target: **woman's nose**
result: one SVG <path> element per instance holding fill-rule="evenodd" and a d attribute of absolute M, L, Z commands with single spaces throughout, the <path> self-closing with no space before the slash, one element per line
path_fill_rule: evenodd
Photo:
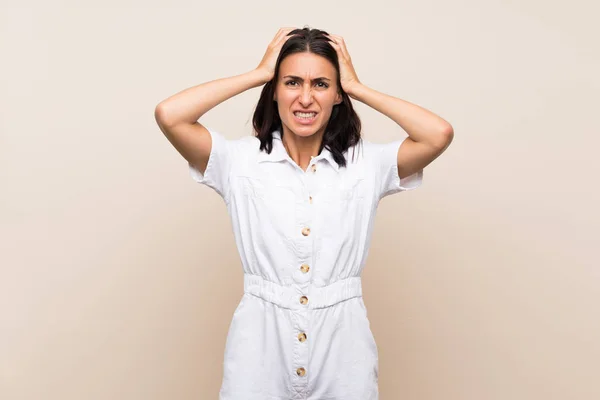
<path fill-rule="evenodd" d="M 309 88 L 304 88 L 302 91 L 300 98 L 301 103 L 305 105 L 306 104 L 310 104 L 312 100 L 312 90 Z"/>

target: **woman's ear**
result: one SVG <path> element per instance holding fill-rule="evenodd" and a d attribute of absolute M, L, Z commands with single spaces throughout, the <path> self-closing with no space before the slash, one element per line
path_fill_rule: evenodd
<path fill-rule="evenodd" d="M 338 92 L 336 96 L 335 105 L 337 105 L 341 103 L 342 103 L 343 99 L 341 93 Z"/>

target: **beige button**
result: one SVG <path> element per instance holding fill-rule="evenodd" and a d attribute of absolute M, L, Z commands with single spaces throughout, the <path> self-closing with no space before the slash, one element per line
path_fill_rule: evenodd
<path fill-rule="evenodd" d="M 298 340 L 301 342 L 303 342 L 307 340 L 307 335 L 305 333 L 302 333 L 298 334 Z"/>
<path fill-rule="evenodd" d="M 302 232 L 302 233 L 304 236 L 308 236 L 310 233 L 310 228 L 307 227 L 303 229 Z"/>
<path fill-rule="evenodd" d="M 302 296 L 300 299 L 300 303 L 304 305 L 306 305 L 308 302 L 308 298 L 306 296 Z"/>
<path fill-rule="evenodd" d="M 304 376 L 306 374 L 306 370 L 304 368 L 300 367 L 301 368 L 298 368 L 296 372 L 297 372 L 297 375 L 302 376 Z"/>
<path fill-rule="evenodd" d="M 311 167 L 312 171 L 315 172 L 316 172 L 316 164 L 313 164 Z"/>
<path fill-rule="evenodd" d="M 300 268 L 300 269 L 303 273 L 307 273 L 310 269 L 310 267 L 306 264 L 302 264 Z"/>

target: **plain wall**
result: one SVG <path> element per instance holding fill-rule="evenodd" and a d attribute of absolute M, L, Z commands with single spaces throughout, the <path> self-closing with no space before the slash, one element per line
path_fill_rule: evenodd
<path fill-rule="evenodd" d="M 425 169 L 423 187 L 382 200 L 364 278 L 364 296 L 380 355 L 381 400 L 588 400 L 600 398 L 600 308 L 598 115 L 600 80 L 598 5 L 582 1 L 554 4 L 540 1 L 280 2 L 125 1 L 39 2 L 2 2 L 0 17 L 0 235 L 0 400 L 216 399 L 221 382 L 224 345 L 231 317 L 243 290 L 242 271 L 225 205 L 216 193 L 190 179 L 186 161 L 172 147 L 154 122 L 154 106 L 172 94 L 206 81 L 243 73 L 255 69 L 279 27 L 310 25 L 344 37 L 360 80 L 367 86 L 427 108 L 451 122 L 456 135 L 449 149 Z M 261 88 L 254 88 L 221 104 L 200 119 L 231 138 L 252 134 L 251 119 Z M 385 143 L 407 135 L 395 122 L 355 100 L 366 139 Z"/>

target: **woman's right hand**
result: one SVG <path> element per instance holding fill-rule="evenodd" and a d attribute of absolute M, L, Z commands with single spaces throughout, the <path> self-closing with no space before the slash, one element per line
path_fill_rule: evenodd
<path fill-rule="evenodd" d="M 288 28 L 280 28 L 276 35 L 269 45 L 267 50 L 256 70 L 258 70 L 265 74 L 266 83 L 273 79 L 275 70 L 276 62 L 283 44 L 290 38 L 289 33 L 298 28 Z"/>

